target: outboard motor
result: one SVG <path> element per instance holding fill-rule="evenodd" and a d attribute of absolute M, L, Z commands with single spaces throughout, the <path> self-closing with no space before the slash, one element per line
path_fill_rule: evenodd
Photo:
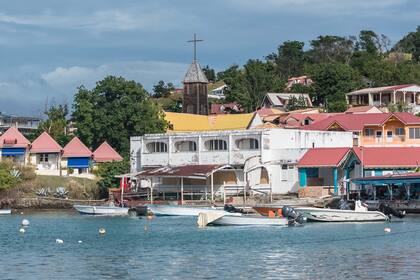
<path fill-rule="evenodd" d="M 406 214 L 405 211 L 400 211 L 396 210 L 388 205 L 389 204 L 381 203 L 379 206 L 379 211 L 383 213 L 389 217 L 390 219 L 392 215 L 393 216 L 400 218 L 403 218 L 405 215 Z"/>
<path fill-rule="evenodd" d="M 233 205 L 227 204 L 225 206 L 224 204 L 224 209 L 226 212 L 233 213 L 243 213 L 243 210 L 235 207 Z"/>
<path fill-rule="evenodd" d="M 287 206 L 283 206 L 282 211 L 282 215 L 289 220 L 289 224 L 292 225 L 296 223 L 301 224 L 303 224 L 306 220 L 306 219 L 302 214 L 297 212 L 294 208 L 291 207 L 286 205 Z"/>

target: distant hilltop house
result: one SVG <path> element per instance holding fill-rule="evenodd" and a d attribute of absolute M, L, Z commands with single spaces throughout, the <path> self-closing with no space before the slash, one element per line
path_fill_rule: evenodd
<path fill-rule="evenodd" d="M 41 121 L 41 119 L 36 117 L 22 116 L 16 116 L 12 115 L 4 114 L 0 112 L 0 134 L 2 133 L 11 127 L 15 127 L 19 129 L 25 134 L 29 133 L 37 129 Z"/>
<path fill-rule="evenodd" d="M 210 91 L 208 95 L 209 98 L 218 99 L 224 99 L 225 97 L 225 91 L 227 87 L 227 85 L 225 84 L 221 84 L 223 85 L 218 86 L 215 88 L 210 90 Z"/>
<path fill-rule="evenodd" d="M 294 97 L 295 98 L 299 100 L 299 99 L 303 97 L 305 101 L 306 106 L 309 107 L 313 107 L 312 101 L 307 93 L 267 93 L 263 99 L 261 106 L 261 108 L 274 108 L 278 109 L 282 111 L 287 111 L 287 103 L 288 105 L 290 99 Z"/>
<path fill-rule="evenodd" d="M 297 77 L 293 77 L 289 78 L 287 83 L 286 84 L 286 90 L 290 90 L 291 89 L 293 85 L 298 84 L 305 86 L 310 86 L 313 82 L 313 80 L 309 77 L 305 75 L 303 76 Z"/>
<path fill-rule="evenodd" d="M 414 113 L 420 112 L 420 86 L 415 84 L 408 84 L 406 85 L 397 85 L 380 87 L 370 88 L 366 88 L 354 91 L 346 94 L 347 104 L 352 107 L 361 106 L 376 106 L 380 108 L 384 108 L 391 104 L 395 105 L 404 103 L 408 105 Z"/>
<path fill-rule="evenodd" d="M 232 103 L 218 104 L 211 104 L 210 113 L 210 114 L 214 115 L 215 114 L 222 114 L 239 113 L 243 113 L 244 111 L 240 106 L 240 105 L 235 102 L 230 102 Z"/>

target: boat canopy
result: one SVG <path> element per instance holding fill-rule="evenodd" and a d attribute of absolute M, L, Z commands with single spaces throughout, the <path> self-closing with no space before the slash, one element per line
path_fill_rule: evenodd
<path fill-rule="evenodd" d="M 420 183 L 420 172 L 414 172 L 416 173 L 397 174 L 381 176 L 377 176 L 357 178 L 351 180 L 352 183 L 359 185 L 385 185 L 389 184 L 398 185 L 405 185 L 409 184 Z"/>

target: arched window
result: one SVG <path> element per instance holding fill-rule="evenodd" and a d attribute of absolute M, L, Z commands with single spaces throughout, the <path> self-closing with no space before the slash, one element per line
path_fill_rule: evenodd
<path fill-rule="evenodd" d="M 176 152 L 189 152 L 196 151 L 197 149 L 197 147 L 196 142 L 192 141 L 180 141 L 175 143 L 175 148 Z"/>
<path fill-rule="evenodd" d="M 163 153 L 168 151 L 167 144 L 163 142 L 151 142 L 147 144 L 146 147 L 149 153 Z"/>
<path fill-rule="evenodd" d="M 210 139 L 212 140 L 208 140 L 205 142 L 205 146 L 206 150 L 210 151 L 219 150 L 227 150 L 227 143 L 225 140 L 219 139 Z"/>
<path fill-rule="evenodd" d="M 251 138 L 244 138 L 236 141 L 237 148 L 241 150 L 252 150 L 259 149 L 259 142 L 257 139 Z"/>

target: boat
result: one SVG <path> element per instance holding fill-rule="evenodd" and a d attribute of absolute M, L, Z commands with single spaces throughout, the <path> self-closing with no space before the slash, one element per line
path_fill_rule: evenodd
<path fill-rule="evenodd" d="M 360 200 L 356 200 L 355 203 L 355 210 L 345 209 L 331 209 L 327 208 L 305 207 L 296 207 L 295 210 L 303 215 L 308 221 L 323 222 L 367 222 L 384 221 L 388 221 L 390 217 L 381 212 L 377 211 L 368 211 L 368 208 L 362 204 Z"/>
<path fill-rule="evenodd" d="M 0 209 L 0 215 L 6 215 L 11 214 L 11 209 Z"/>
<path fill-rule="evenodd" d="M 228 215 L 224 215 L 208 223 L 208 225 L 223 226 L 288 226 L 290 221 L 286 218 L 282 218 L 278 217 L 274 218 L 270 218 L 262 216 L 254 215 L 232 216 Z"/>
<path fill-rule="evenodd" d="M 82 205 L 76 205 L 72 206 L 81 214 L 86 215 L 90 215 L 111 216 L 124 216 L 129 214 L 129 208 L 127 207 L 119 207 L 111 205 L 109 206 L 102 206 Z"/>
<path fill-rule="evenodd" d="M 209 212 L 226 215 L 241 216 L 241 213 L 230 213 L 224 210 L 212 208 L 213 207 L 199 207 L 187 206 L 169 205 L 147 204 L 148 210 L 157 216 L 198 216 L 200 213 Z"/>

